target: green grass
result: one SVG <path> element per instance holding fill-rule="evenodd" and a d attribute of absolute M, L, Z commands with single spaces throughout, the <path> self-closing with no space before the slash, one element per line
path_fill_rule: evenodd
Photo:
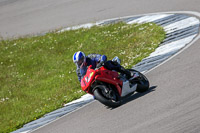
<path fill-rule="evenodd" d="M 162 27 L 152 23 L 128 25 L 123 23 L 118 23 L 116 24 L 101 26 L 95 26 L 89 29 L 82 29 L 66 31 L 61 33 L 53 32 L 42 36 L 21 38 L 13 40 L 4 40 L 0 41 L 0 132 L 9 132 L 17 129 L 21 127 L 25 124 L 42 116 L 46 113 L 62 107 L 64 104 L 81 97 L 84 93 L 81 89 L 75 72 L 76 68 L 73 62 L 72 57 L 75 52 L 81 50 L 86 54 L 95 53 L 103 54 L 107 55 L 108 59 L 112 59 L 114 56 L 118 56 L 122 60 L 122 65 L 129 68 L 140 61 L 156 49 L 165 36 L 165 33 Z"/>

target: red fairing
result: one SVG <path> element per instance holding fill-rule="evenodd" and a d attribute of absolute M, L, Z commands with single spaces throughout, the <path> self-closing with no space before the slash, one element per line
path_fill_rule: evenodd
<path fill-rule="evenodd" d="M 108 70 L 103 67 L 101 67 L 103 68 L 98 71 L 101 71 L 101 74 L 96 75 L 95 79 L 97 80 L 111 84 L 112 84 L 117 88 L 118 92 L 120 95 L 121 97 L 122 88 L 121 90 L 123 82 L 117 77 L 119 76 L 118 72 Z"/>
<path fill-rule="evenodd" d="M 96 70 L 92 69 L 91 70 L 91 66 L 89 66 L 86 74 L 81 80 L 81 84 L 82 90 L 88 93 L 90 93 L 90 87 L 95 80 L 101 81 L 104 82 L 111 84 L 113 84 L 117 89 L 119 94 L 121 95 L 121 90 L 123 82 L 119 79 L 118 78 L 119 75 L 118 72 L 111 71 L 106 69 L 107 68 L 101 67 L 101 68 Z"/>
<path fill-rule="evenodd" d="M 94 81 L 95 73 L 96 73 L 94 69 L 91 69 L 92 66 L 89 66 L 85 76 L 81 79 L 81 84 L 82 90 L 88 93 L 89 93 L 90 87 L 91 85 Z"/>

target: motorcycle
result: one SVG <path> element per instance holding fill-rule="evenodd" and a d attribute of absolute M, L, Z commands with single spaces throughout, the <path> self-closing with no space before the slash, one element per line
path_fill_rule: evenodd
<path fill-rule="evenodd" d="M 128 69 L 131 73 L 131 78 L 127 79 L 125 75 L 121 73 L 119 74 L 118 72 L 106 69 L 103 65 L 95 69 L 91 69 L 92 66 L 89 66 L 85 75 L 81 80 L 81 86 L 82 90 L 94 96 L 94 98 L 103 104 L 110 107 L 117 107 L 121 105 L 122 101 L 121 99 L 129 95 L 129 94 L 133 94 L 135 91 L 141 93 L 147 91 L 149 88 L 149 82 L 148 80 L 143 74 L 136 70 L 132 69 Z M 115 63 L 119 63 L 120 65 L 120 61 L 117 56 L 115 58 Z"/>

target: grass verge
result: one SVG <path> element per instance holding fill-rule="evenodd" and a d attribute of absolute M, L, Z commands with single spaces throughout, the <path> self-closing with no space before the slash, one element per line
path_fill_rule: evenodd
<path fill-rule="evenodd" d="M 21 127 L 25 124 L 42 116 L 46 113 L 62 107 L 64 104 L 81 97 L 84 93 L 81 89 L 75 72 L 76 68 L 72 60 L 72 55 L 77 51 L 82 50 L 85 54 L 96 53 L 107 55 L 108 59 L 112 59 L 114 56 L 118 56 L 121 60 L 124 67 L 129 68 L 140 61 L 156 49 L 165 36 L 163 28 L 153 23 L 137 24 L 128 25 L 123 23 L 119 23 L 104 26 L 95 26 L 89 29 L 82 29 L 66 31 L 61 33 L 53 32 L 42 36 L 21 38 L 13 40 L 4 40 L 0 41 L 0 132 L 9 132 L 17 129 Z"/>

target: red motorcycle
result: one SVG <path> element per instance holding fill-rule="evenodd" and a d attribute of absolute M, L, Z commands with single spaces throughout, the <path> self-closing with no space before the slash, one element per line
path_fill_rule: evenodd
<path fill-rule="evenodd" d="M 149 82 L 147 78 L 141 73 L 133 69 L 128 69 L 131 73 L 132 78 L 128 79 L 127 79 L 125 75 L 122 74 L 115 71 L 112 71 L 107 69 L 103 66 L 100 67 L 95 69 L 95 70 L 90 68 L 93 66 L 89 66 L 85 75 L 81 80 L 81 84 L 82 90 L 90 94 L 94 95 L 95 99 L 102 103 L 103 104 L 110 107 L 116 107 L 120 105 L 121 105 L 121 99 L 126 96 L 130 94 L 132 94 L 136 91 L 140 93 L 147 91 L 149 88 Z"/>

